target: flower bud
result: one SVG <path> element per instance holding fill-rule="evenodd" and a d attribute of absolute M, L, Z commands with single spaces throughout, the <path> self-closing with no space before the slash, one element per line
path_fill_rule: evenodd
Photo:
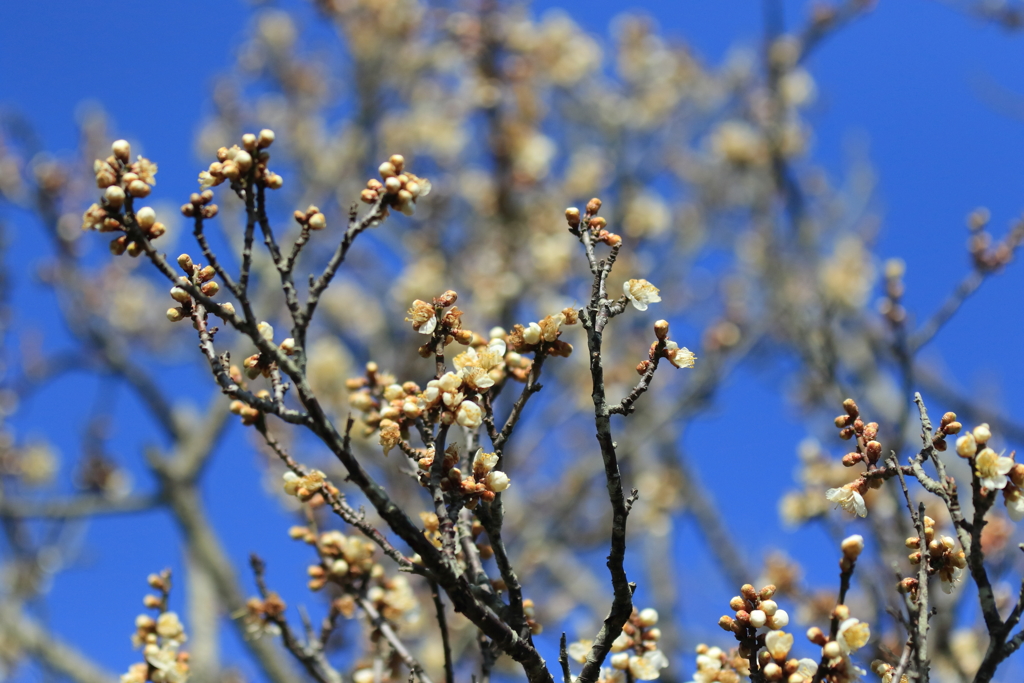
<path fill-rule="evenodd" d="M 142 207 L 135 212 L 136 220 L 140 228 L 147 230 L 151 228 L 156 222 L 156 215 L 154 209 L 150 207 Z"/>
<path fill-rule="evenodd" d="M 663 340 L 667 339 L 669 331 L 669 325 L 668 321 L 662 319 L 655 322 L 654 329 L 656 336 L 659 340 Z"/>
<path fill-rule="evenodd" d="M 234 162 L 240 172 L 244 174 L 252 167 L 253 160 L 251 155 L 247 152 L 238 152 L 234 160 Z"/>
<path fill-rule="evenodd" d="M 859 409 L 855 401 L 852 398 L 848 398 L 843 401 L 843 407 L 849 416 L 856 418 L 859 414 Z"/>
<path fill-rule="evenodd" d="M 150 186 L 141 180 L 133 180 L 128 187 L 128 192 L 134 197 L 143 198 L 149 195 L 151 191 Z"/>
<path fill-rule="evenodd" d="M 586 208 L 588 215 L 596 215 L 602 206 L 602 201 L 598 198 L 593 198 L 587 203 Z"/>
<path fill-rule="evenodd" d="M 167 309 L 166 315 L 167 319 L 171 322 L 176 322 L 180 321 L 185 317 L 183 309 L 179 307 L 175 307 Z"/>
<path fill-rule="evenodd" d="M 257 143 L 258 148 L 266 148 L 272 145 L 275 140 L 275 134 L 273 130 L 269 129 L 262 129 L 259 133 Z"/>
<path fill-rule="evenodd" d="M 123 189 L 116 185 L 110 185 L 105 191 L 104 196 L 108 205 L 115 209 L 119 208 L 123 205 L 125 198 L 125 193 Z"/>
<path fill-rule="evenodd" d="M 988 423 L 983 423 L 975 428 L 972 433 L 976 442 L 980 444 L 986 444 L 992 435 Z"/>
<path fill-rule="evenodd" d="M 186 290 L 179 287 L 173 287 L 170 291 L 170 296 L 176 301 L 183 304 L 187 304 L 191 302 L 191 297 Z"/>
<path fill-rule="evenodd" d="M 972 433 L 967 433 L 956 440 L 956 451 L 961 457 L 968 458 L 974 457 L 977 452 L 977 441 Z"/>
<path fill-rule="evenodd" d="M 580 224 L 580 214 L 579 209 L 573 207 L 565 209 L 565 216 L 568 223 L 571 228 L 577 228 Z"/>
<path fill-rule="evenodd" d="M 842 464 L 846 467 L 851 467 L 861 462 L 864 458 L 863 454 L 855 452 L 852 452 L 842 457 Z"/>
<path fill-rule="evenodd" d="M 646 608 L 641 610 L 638 616 L 641 625 L 645 627 L 651 627 L 657 624 L 659 619 L 659 614 L 654 608 Z"/>
<path fill-rule="evenodd" d="M 115 157 L 124 163 L 128 163 L 130 160 L 131 150 L 129 142 L 123 139 L 119 139 L 112 143 L 112 152 Z"/>
<path fill-rule="evenodd" d="M 842 541 L 841 548 L 844 555 L 847 559 L 856 560 L 864 549 L 864 538 L 860 535 L 851 535 Z"/>
<path fill-rule="evenodd" d="M 308 224 L 311 230 L 321 230 L 326 228 L 326 219 L 324 214 L 318 212 L 313 214 L 308 220 Z"/>

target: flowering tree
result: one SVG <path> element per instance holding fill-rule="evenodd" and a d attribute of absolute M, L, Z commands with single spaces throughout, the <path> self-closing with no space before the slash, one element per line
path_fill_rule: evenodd
<path fill-rule="evenodd" d="M 903 307 L 903 263 L 884 262 L 880 311 L 871 308 L 877 260 L 862 195 L 822 187 L 810 157 L 802 111 L 815 92 L 804 60 L 822 41 L 870 8 L 863 0 L 820 7 L 794 32 L 769 35 L 760 70 L 743 61 L 712 70 L 638 17 L 623 17 L 611 42 L 588 36 L 564 14 L 535 18 L 522 9 L 485 1 L 463 11 L 406 0 L 315 2 L 320 21 L 335 28 L 343 54 L 309 55 L 295 19 L 280 10 L 262 11 L 198 138 L 205 169 L 178 214 L 149 206 L 159 166 L 109 134 L 98 112 L 83 120 L 81 159 L 38 157 L 25 127 L 8 120 L 0 149 L 0 188 L 9 204 L 33 212 L 52 239 L 47 279 L 80 352 L 69 359 L 21 356 L 7 392 L 11 401 L 75 367 L 110 375 L 133 392 L 159 443 L 138 456 L 155 483 L 146 494 L 129 490 L 125 464 L 107 455 L 105 434 L 90 435 L 73 496 L 31 491 L 54 474 L 51 451 L 6 431 L 0 451 L 0 504 L 13 578 L 0 596 L 0 655 L 14 673 L 25 659 L 80 683 L 114 680 L 88 656 L 46 628 L 33 609 L 58 532 L 78 519 L 163 509 L 177 524 L 187 560 L 185 610 L 172 610 L 172 573 L 154 573 L 131 639 L 141 654 L 120 679 L 126 683 L 224 680 L 219 636 L 229 628 L 242 636 L 258 676 L 274 683 L 516 678 L 537 682 L 683 680 L 693 666 L 680 652 L 694 637 L 673 613 L 677 557 L 669 539 L 673 518 L 694 519 L 735 594 L 716 631 L 700 628 L 694 682 L 843 683 L 871 673 L 884 681 L 993 679 L 1023 642 L 1024 589 L 1002 590 L 1018 563 L 1006 549 L 1024 509 L 1024 466 L 996 448 L 1024 437 L 1015 423 L 957 394 L 918 357 L 978 286 L 1009 264 L 1024 235 L 1022 222 L 997 239 L 984 209 L 969 216 L 969 269 L 941 309 L 914 326 Z M 836 583 L 812 591 L 801 585 L 796 562 L 775 554 L 760 568 L 728 531 L 728 514 L 699 485 L 679 431 L 714 405 L 723 380 L 754 356 L 788 362 L 810 434 L 834 422 L 833 440 L 800 444 L 799 488 L 782 496 L 779 512 L 790 525 L 822 525 L 835 541 L 824 553 L 840 563 Z M 205 496 L 210 461 L 221 444 L 262 472 L 309 570 L 301 580 L 274 570 L 279 561 L 255 548 L 247 566 L 236 566 L 221 537 L 232 532 Z M 217 481 L 215 490 L 245 510 L 260 493 Z M 719 285 L 702 293 L 694 284 L 710 259 Z M 87 252 L 100 238 L 77 228 L 108 234 L 110 257 Z M 202 414 L 178 405 L 181 392 L 205 402 Z M 195 246 L 183 247 L 169 241 L 189 231 Z M 742 427 L 767 431 L 760 414 Z"/>

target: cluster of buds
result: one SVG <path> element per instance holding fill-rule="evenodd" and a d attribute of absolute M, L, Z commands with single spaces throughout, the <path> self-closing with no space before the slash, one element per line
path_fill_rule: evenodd
<path fill-rule="evenodd" d="M 370 542 L 356 536 L 347 536 L 336 530 L 330 530 L 318 534 L 308 526 L 294 526 L 289 531 L 290 537 L 316 547 L 318 562 L 309 566 L 307 572 L 309 579 L 308 588 L 317 592 L 330 583 L 341 590 L 342 595 L 332 601 L 331 612 L 350 618 L 356 613 L 355 596 L 362 594 L 384 618 L 392 622 L 410 618 L 418 612 L 419 606 L 411 586 L 405 576 L 387 577 L 383 565 L 375 561 L 375 546 Z"/>
<path fill-rule="evenodd" d="M 420 395 L 421 391 L 419 386 L 413 382 L 397 384 L 394 376 L 389 373 L 381 372 L 376 362 L 371 361 L 366 364 L 365 376 L 346 379 L 346 387 L 351 393 L 349 400 L 350 406 L 362 413 L 366 437 L 380 429 L 381 433 L 380 441 L 386 455 L 401 442 L 408 429 L 423 412 L 424 404 Z"/>
<path fill-rule="evenodd" d="M 244 402 L 236 399 L 231 402 L 229 406 L 230 412 L 241 417 L 242 424 L 248 426 L 256 423 L 260 415 L 260 411 Z M 233 382 L 243 389 L 247 388 L 246 378 L 238 366 L 232 365 L 229 369 L 229 375 Z M 264 389 L 256 392 L 256 396 L 261 399 L 270 400 L 271 398 L 270 392 Z"/>
<path fill-rule="evenodd" d="M 216 273 L 213 267 L 208 265 L 204 267 L 194 263 L 188 254 L 181 254 L 176 261 L 186 276 L 180 277 L 176 285 L 170 289 L 169 295 L 180 305 L 167 310 L 166 317 L 172 322 L 177 322 L 191 316 L 193 308 L 193 298 L 183 286 L 196 286 L 206 297 L 214 297 L 220 290 L 220 285 L 213 279 Z M 221 305 L 226 314 L 233 314 L 234 308 L 232 304 L 226 303 Z"/>
<path fill-rule="evenodd" d="M 939 426 L 935 430 L 932 436 L 932 441 L 934 448 L 938 451 L 945 451 L 947 448 L 947 437 L 955 435 L 961 431 L 962 427 L 961 423 L 957 421 L 957 417 L 955 413 L 946 411 L 940 420 Z"/>
<path fill-rule="evenodd" d="M 637 373 L 642 376 L 649 370 L 651 364 L 655 359 L 658 350 L 659 342 L 664 342 L 664 347 L 661 354 L 676 368 L 694 368 L 696 359 L 695 354 L 685 347 L 679 347 L 677 343 L 668 339 L 669 329 L 669 323 L 665 320 L 657 320 L 654 329 L 658 342 L 653 342 L 649 350 L 649 360 L 642 361 L 636 368 Z"/>
<path fill-rule="evenodd" d="M 466 508 L 472 509 L 481 501 L 490 502 L 495 499 L 495 495 L 509 488 L 511 481 L 505 473 L 494 469 L 498 461 L 498 456 L 494 453 L 486 453 L 479 449 L 473 459 L 470 473 L 464 474 L 459 466 L 461 461 L 457 446 L 453 443 L 446 449 L 441 467 L 442 478 L 440 484 L 442 491 L 451 492 L 459 497 Z M 418 461 L 420 472 L 419 478 L 422 485 L 428 487 L 430 482 L 430 472 L 436 456 L 434 449 L 429 449 Z"/>
<path fill-rule="evenodd" d="M 413 329 L 420 334 L 433 336 L 441 339 L 445 347 L 457 341 L 464 346 L 471 342 L 473 333 L 462 328 L 461 316 L 464 314 L 454 304 L 459 296 L 454 290 L 448 290 L 439 297 L 434 297 L 431 303 L 416 299 L 408 310 L 405 320 L 412 323 Z M 435 344 L 428 342 L 419 348 L 420 355 L 425 358 L 440 353 L 441 349 L 436 348 Z"/>
<path fill-rule="evenodd" d="M 606 228 L 607 222 L 604 218 L 597 215 L 602 205 L 600 198 L 592 198 L 585 207 L 585 213 L 581 215 L 580 210 L 575 207 L 565 209 L 565 216 L 571 233 L 577 236 L 581 236 L 584 229 L 588 231 L 592 241 L 604 243 L 611 247 L 615 247 L 621 245 L 621 237 L 617 234 L 609 232 Z"/>
<path fill-rule="evenodd" d="M 783 628 L 789 624 L 789 614 L 784 610 L 780 609 L 773 599 L 777 588 L 773 585 L 768 585 L 757 591 L 752 584 L 744 584 L 741 588 L 741 594 L 733 597 L 728 605 L 735 612 L 734 616 L 723 615 L 719 620 L 719 626 L 724 630 L 733 633 L 740 642 L 740 654 L 747 657 L 756 648 L 758 628 L 766 627 L 772 632 Z"/>
<path fill-rule="evenodd" d="M 189 656 L 179 648 L 187 639 L 183 626 L 176 613 L 168 610 L 167 606 L 171 583 L 170 570 L 165 570 L 159 574 L 151 574 L 146 581 L 158 594 L 150 594 L 145 597 L 144 606 L 157 611 L 156 619 L 145 613 L 136 618 L 136 630 L 131 639 L 134 645 L 141 648 L 145 662 L 133 664 L 121 678 L 122 683 L 184 683 L 189 675 Z"/>
<path fill-rule="evenodd" d="M 968 217 L 968 227 L 971 233 L 968 242 L 968 249 L 975 269 L 984 273 L 995 271 L 1005 266 L 1011 262 L 1014 253 L 1024 239 L 1024 221 L 1018 220 L 1013 226 L 1004 240 L 993 244 L 993 235 L 987 230 L 990 220 L 990 212 L 984 208 L 980 208 L 971 213 Z"/>
<path fill-rule="evenodd" d="M 720 648 L 701 643 L 696 648 L 696 664 L 697 670 L 692 679 L 701 683 L 739 683 L 750 676 L 750 666 L 749 659 L 740 656 L 736 648 L 727 653 Z"/>
<path fill-rule="evenodd" d="M 428 195 L 431 189 L 431 183 L 426 179 L 420 178 L 405 170 L 405 160 L 402 155 L 394 154 L 387 161 L 381 164 L 378 170 L 382 180 L 370 179 L 360 197 L 364 203 L 373 204 L 381 200 L 384 206 L 393 207 L 408 216 L 413 215 L 418 198 Z"/>
<path fill-rule="evenodd" d="M 880 458 L 882 453 L 882 445 L 876 439 L 879 425 L 875 422 L 865 423 L 860 414 L 858 406 L 852 398 L 848 398 L 843 403 L 844 413 L 835 418 L 834 423 L 838 430 L 840 438 L 844 440 L 855 440 L 855 450 L 844 456 L 842 460 L 844 466 L 852 467 L 862 462 L 866 462 L 869 468 L 873 468 Z"/>
<path fill-rule="evenodd" d="M 245 626 L 247 639 L 257 639 L 265 635 L 275 636 L 280 634 L 279 622 L 282 621 L 286 605 L 276 592 L 269 592 L 265 599 L 254 597 L 248 598 L 242 618 Z"/>
<path fill-rule="evenodd" d="M 516 324 L 508 335 L 508 344 L 512 351 L 520 354 L 530 352 L 542 352 L 546 355 L 564 357 L 571 355 L 573 349 L 572 345 L 559 339 L 563 325 L 571 326 L 577 324 L 579 319 L 577 311 L 570 306 L 558 313 L 547 316 L 539 322 L 532 322 L 525 326 Z"/>
<path fill-rule="evenodd" d="M 296 210 L 293 215 L 296 222 L 300 225 L 304 233 L 309 230 L 316 231 L 325 229 L 327 225 L 325 216 L 315 205 L 311 205 L 304 211 Z"/>
<path fill-rule="evenodd" d="M 881 457 L 883 450 L 881 443 L 877 440 L 878 426 L 877 422 L 865 422 L 855 401 L 848 397 L 843 403 L 844 413 L 834 418 L 834 423 L 839 432 L 839 437 L 844 441 L 854 440 L 854 449 L 842 457 L 842 464 L 846 467 L 851 467 L 864 462 L 868 471 L 874 470 Z M 879 477 L 861 477 L 841 487 L 827 489 L 826 499 L 850 513 L 866 518 L 867 511 L 863 496 L 867 489 L 880 487 L 885 482 Z"/>
<path fill-rule="evenodd" d="M 283 476 L 283 490 L 287 495 L 296 497 L 303 502 L 308 502 L 318 494 L 326 494 L 332 497 L 339 496 L 339 490 L 326 479 L 326 475 L 321 471 L 315 469 L 302 476 L 291 471 L 285 472 Z"/>
<path fill-rule="evenodd" d="M 827 681 L 849 681 L 856 680 L 867 673 L 853 664 L 850 655 L 866 645 L 871 635 L 869 624 L 851 616 L 847 605 L 839 604 L 833 609 L 832 618 L 839 622 L 835 639 L 832 639 L 818 627 L 813 627 L 808 630 L 807 637 L 810 642 L 821 647 L 825 671 L 820 679 Z"/>
<path fill-rule="evenodd" d="M 132 219 L 147 239 L 157 239 L 166 232 L 166 227 L 156 220 L 156 215 L 152 207 L 144 207 L 135 212 L 131 211 L 131 199 L 148 197 L 155 180 L 158 165 L 139 155 L 136 162 L 130 163 L 130 144 L 124 140 L 116 140 L 112 146 L 112 155 L 105 160 L 96 160 L 93 165 L 97 186 L 105 191 L 101 201 L 90 206 L 83 215 L 82 229 L 103 232 L 124 232 Z M 110 242 L 110 250 L 116 256 L 126 252 L 134 258 L 144 252 L 142 246 L 122 235 Z"/>
<path fill-rule="evenodd" d="M 355 536 L 347 536 L 336 530 L 325 531 L 317 535 L 312 529 L 302 526 L 290 528 L 289 534 L 293 539 L 300 540 L 315 546 L 318 556 L 318 562 L 309 566 L 306 573 L 311 577 L 307 587 L 316 592 L 330 582 L 345 587 L 364 581 L 366 577 L 383 576 L 384 568 L 374 561 L 374 547 L 370 542 Z"/>
<path fill-rule="evenodd" d="M 925 538 L 911 537 L 906 539 L 906 546 L 913 551 L 909 556 L 910 564 L 917 565 L 926 560 L 928 575 L 938 574 L 941 580 L 942 590 L 949 594 L 960 580 L 967 565 L 966 554 L 961 550 L 957 551 L 957 543 L 954 538 L 945 535 L 935 536 L 935 520 L 925 515 L 923 522 Z M 916 590 L 916 580 L 913 584 L 901 582 L 901 589 L 905 592 Z"/>
<path fill-rule="evenodd" d="M 270 156 L 267 150 L 275 140 L 274 131 L 264 128 L 258 135 L 247 133 L 242 136 L 242 147 L 235 145 L 230 148 L 222 147 L 217 150 L 217 161 L 210 164 L 206 171 L 200 172 L 198 180 L 203 190 L 228 182 L 235 187 L 246 187 L 251 179 L 263 183 L 268 189 L 279 189 L 283 184 L 283 178 L 267 168 Z"/>
<path fill-rule="evenodd" d="M 1002 490 L 1008 514 L 1015 522 L 1024 519 L 1024 464 L 1015 463 L 1013 451 L 1008 457 L 998 453 L 988 445 L 992 435 L 989 425 L 985 422 L 957 438 L 956 449 L 958 455 L 969 460 L 983 494 L 997 490 Z"/>
<path fill-rule="evenodd" d="M 757 660 L 762 674 L 767 681 L 786 681 L 786 683 L 811 683 L 817 670 L 817 663 L 812 659 L 807 658 L 799 659 L 790 655 L 794 642 L 794 635 L 781 631 L 771 631 L 764 635 L 764 649 L 758 652 Z"/>
<path fill-rule="evenodd" d="M 276 368 L 276 363 L 271 355 L 258 352 L 244 359 L 243 364 L 246 374 L 251 380 L 261 376 L 270 377 Z M 274 328 L 264 320 L 257 324 L 257 332 L 265 341 L 274 342 Z M 278 349 L 286 355 L 292 355 L 295 351 L 295 340 L 290 337 L 281 341 L 278 345 Z"/>
<path fill-rule="evenodd" d="M 612 643 L 610 650 L 611 654 L 608 660 L 612 670 L 602 673 L 602 678 L 607 681 L 627 681 L 626 671 L 633 680 L 657 680 L 660 676 L 660 671 L 668 666 L 668 660 L 658 648 L 661 632 L 657 625 L 659 618 L 658 612 L 653 607 L 640 610 L 634 607 L 631 616 L 623 626 L 622 631 Z M 567 654 L 580 663 L 585 662 L 592 644 L 588 641 L 578 641 L 567 647 Z"/>
<path fill-rule="evenodd" d="M 219 208 L 217 205 L 212 203 L 214 196 L 212 190 L 207 189 L 199 193 L 193 193 L 190 195 L 189 202 L 181 206 L 180 210 L 183 216 L 190 218 L 197 216 L 207 219 L 213 218 L 218 214 Z"/>

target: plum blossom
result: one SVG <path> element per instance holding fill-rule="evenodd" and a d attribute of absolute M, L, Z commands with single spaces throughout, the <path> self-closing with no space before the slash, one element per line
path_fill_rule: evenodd
<path fill-rule="evenodd" d="M 1005 488 L 1008 480 L 1007 475 L 1014 466 L 1013 458 L 997 455 L 992 448 L 985 448 L 977 454 L 975 461 L 975 470 L 982 486 L 992 490 Z"/>
<path fill-rule="evenodd" d="M 870 629 L 868 624 L 852 617 L 845 620 L 840 624 L 837 635 L 837 641 L 844 652 L 849 653 L 857 651 L 867 643 L 870 637 Z"/>
<path fill-rule="evenodd" d="M 695 354 L 685 347 L 679 347 L 676 342 L 670 340 L 666 341 L 664 355 L 675 368 L 694 368 L 696 358 Z"/>
<path fill-rule="evenodd" d="M 659 289 L 645 279 L 629 279 L 623 285 L 623 293 L 637 310 L 642 311 L 647 310 L 649 304 L 660 302 L 661 298 L 659 294 Z"/>
<path fill-rule="evenodd" d="M 847 484 L 840 488 L 831 488 L 826 491 L 826 499 L 841 507 L 848 512 L 856 514 L 861 517 L 866 517 L 867 512 L 864 500 L 859 490 L 860 486 L 860 481 Z"/>
<path fill-rule="evenodd" d="M 437 323 L 437 319 L 434 306 L 427 302 L 416 299 L 408 310 L 406 321 L 411 322 L 414 330 L 421 334 L 428 335 L 432 334 L 436 327 Z"/>

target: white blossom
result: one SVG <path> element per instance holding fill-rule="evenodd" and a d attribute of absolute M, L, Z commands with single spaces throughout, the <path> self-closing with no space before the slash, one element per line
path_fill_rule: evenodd
<path fill-rule="evenodd" d="M 649 304 L 660 302 L 659 289 L 645 279 L 630 279 L 623 283 L 623 293 L 637 310 L 643 311 L 647 310 Z"/>
<path fill-rule="evenodd" d="M 826 491 L 826 499 L 840 506 L 848 512 L 854 513 L 861 517 L 866 517 L 867 513 L 866 507 L 862 496 L 853 483 L 837 488 L 831 488 Z"/>
<path fill-rule="evenodd" d="M 981 485 L 991 490 L 1002 489 L 1006 486 L 1008 479 L 1006 475 L 1014 466 L 1013 458 L 997 455 L 992 448 L 985 448 L 976 455 L 975 466 L 976 472 L 980 480 Z"/>

